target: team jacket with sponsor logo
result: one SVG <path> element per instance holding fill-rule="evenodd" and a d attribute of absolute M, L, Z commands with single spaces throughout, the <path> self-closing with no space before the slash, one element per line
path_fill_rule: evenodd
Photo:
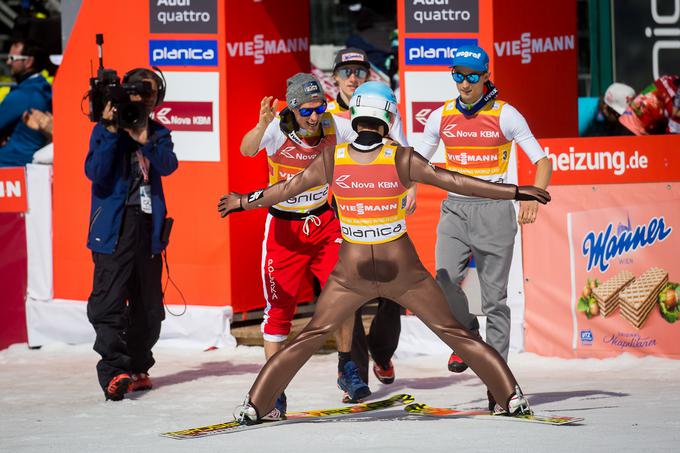
<path fill-rule="evenodd" d="M 334 157 L 334 174 L 331 187 L 336 199 L 343 238 L 347 241 L 360 244 L 379 244 L 394 240 L 406 233 L 405 210 L 407 188 L 401 183 L 395 164 L 396 146 L 385 145 L 374 161 L 369 164 L 360 164 L 353 160 L 348 151 L 347 143 L 336 146 Z"/>
<path fill-rule="evenodd" d="M 513 147 L 513 141 L 518 144 L 533 163 L 547 156 L 531 132 L 523 116 L 511 105 L 499 100 L 492 101 L 473 117 L 465 117 L 456 107 L 455 99 L 448 101 L 429 115 L 420 144 L 417 151 L 427 159 L 433 159 L 440 141 L 444 143 L 444 159 L 436 158 L 436 162 L 443 161 L 448 169 L 493 182 L 507 182 L 515 180 L 515 176 L 509 174 L 508 165 Z"/>
<path fill-rule="evenodd" d="M 445 160 L 447 169 L 465 174 L 490 180 L 498 180 L 503 181 L 507 179 L 507 171 L 512 142 L 503 135 L 500 128 L 500 112 L 505 103 L 501 101 L 491 102 L 476 115 L 470 118 L 465 116 L 457 109 L 455 100 L 449 100 L 444 105 L 439 132 L 445 146 Z"/>
<path fill-rule="evenodd" d="M 417 183 L 432 185 L 448 191 L 454 191 L 466 196 L 490 198 L 504 200 L 514 199 L 518 193 L 517 186 L 510 184 L 492 183 L 433 166 L 424 158 L 410 148 L 394 147 L 386 145 L 382 147 L 394 150 L 390 156 L 383 149 L 374 151 L 376 158 L 371 162 L 364 164 L 354 164 L 354 167 L 365 167 L 360 170 L 362 179 L 353 184 L 348 173 L 344 173 L 342 165 L 349 161 L 338 160 L 339 168 L 335 168 L 336 161 L 335 150 L 326 148 L 307 168 L 292 178 L 246 195 L 239 195 L 239 205 L 245 210 L 272 206 L 315 187 L 332 182 L 335 189 L 347 189 L 341 185 L 358 190 L 349 195 L 345 193 L 344 198 L 378 198 L 374 194 L 380 186 L 391 189 L 385 198 L 396 200 L 398 206 L 396 212 L 392 211 L 392 216 L 379 214 L 380 218 L 388 217 L 388 221 L 398 225 L 399 215 L 403 216 L 403 191 Z M 343 247 L 348 246 L 361 248 L 372 245 L 371 243 L 359 243 L 348 240 L 343 242 Z M 404 228 L 404 232 L 397 231 L 384 242 L 394 242 L 406 232 Z M 359 211 L 359 207 L 354 203 L 345 208 L 349 219 L 354 210 Z M 366 216 L 367 209 L 364 205 L 363 216 L 367 224 L 377 223 L 375 218 Z M 345 144 L 342 148 L 351 153 Z M 357 213 L 355 220 L 361 220 Z M 371 212 L 377 211 L 372 205 Z M 342 192 L 335 195 L 344 196 Z M 373 183 L 372 188 L 367 183 Z"/>
<path fill-rule="evenodd" d="M 321 117 L 321 126 L 323 130 L 323 136 L 320 142 L 314 146 L 307 145 L 300 140 L 294 140 L 279 130 L 275 131 L 280 143 L 275 143 L 276 148 L 270 153 L 271 145 L 264 137 L 260 147 L 267 147 L 269 178 L 269 184 L 273 185 L 280 181 L 288 180 L 308 166 L 310 162 L 326 148 L 334 148 L 337 142 L 336 121 L 330 113 L 326 112 Z M 294 196 L 274 206 L 275 209 L 288 212 L 306 213 L 323 205 L 328 202 L 328 183 L 310 189 L 300 194 Z M 351 136 L 345 131 L 343 138 Z M 278 121 L 274 127 L 279 128 Z"/>

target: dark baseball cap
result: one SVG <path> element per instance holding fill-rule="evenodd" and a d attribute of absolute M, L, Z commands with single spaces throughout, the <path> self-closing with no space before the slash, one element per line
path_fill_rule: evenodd
<path fill-rule="evenodd" d="M 367 54 L 363 50 L 356 48 L 346 48 L 341 50 L 337 53 L 334 61 L 334 65 L 333 69 L 334 71 L 339 67 L 345 65 L 352 64 L 356 64 L 364 66 L 368 69 L 370 69 L 370 65 Z"/>

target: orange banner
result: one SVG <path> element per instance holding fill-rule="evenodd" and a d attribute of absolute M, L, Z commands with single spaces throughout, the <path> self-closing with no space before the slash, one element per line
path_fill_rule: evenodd
<path fill-rule="evenodd" d="M 680 180 L 680 152 L 680 136 L 676 135 L 651 136 L 541 139 L 539 141 L 552 163 L 553 172 L 550 185 L 637 183 Z M 531 184 L 534 180 L 535 166 L 531 164 L 524 153 L 518 152 L 519 184 Z"/>
<path fill-rule="evenodd" d="M 10 167 L 8 168 L 0 168 L 0 212 L 11 212 L 18 213 L 27 211 L 27 199 L 26 176 L 25 167 Z"/>
<path fill-rule="evenodd" d="M 552 187 L 553 202 L 541 212 L 541 219 L 536 224 L 524 227 L 523 235 L 526 302 L 525 320 L 526 330 L 525 345 L 527 350 L 544 355 L 567 357 L 610 357 L 624 352 L 680 358 L 680 309 L 678 305 L 680 270 L 677 253 L 680 248 L 680 187 L 665 183 Z"/>

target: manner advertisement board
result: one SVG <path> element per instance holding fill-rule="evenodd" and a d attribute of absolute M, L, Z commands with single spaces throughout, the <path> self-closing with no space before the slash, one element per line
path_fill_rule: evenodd
<path fill-rule="evenodd" d="M 548 355 L 587 357 L 609 357 L 625 352 L 641 355 L 656 355 L 680 358 L 680 308 L 679 303 L 680 262 L 676 259 L 680 246 L 680 188 L 668 183 L 643 184 L 557 187 L 552 188 L 553 202 L 541 211 L 541 221 L 525 232 L 524 257 L 527 294 L 527 350 Z"/>

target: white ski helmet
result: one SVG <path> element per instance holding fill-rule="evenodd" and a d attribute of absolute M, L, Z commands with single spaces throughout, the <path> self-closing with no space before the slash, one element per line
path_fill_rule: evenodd
<path fill-rule="evenodd" d="M 364 118 L 372 118 L 383 122 L 386 127 L 386 136 L 392 126 L 395 116 L 398 111 L 396 98 L 393 91 L 389 87 L 383 83 L 375 81 L 369 81 L 359 86 L 355 91 L 349 103 L 350 116 L 352 128 L 356 130 L 358 120 Z"/>

